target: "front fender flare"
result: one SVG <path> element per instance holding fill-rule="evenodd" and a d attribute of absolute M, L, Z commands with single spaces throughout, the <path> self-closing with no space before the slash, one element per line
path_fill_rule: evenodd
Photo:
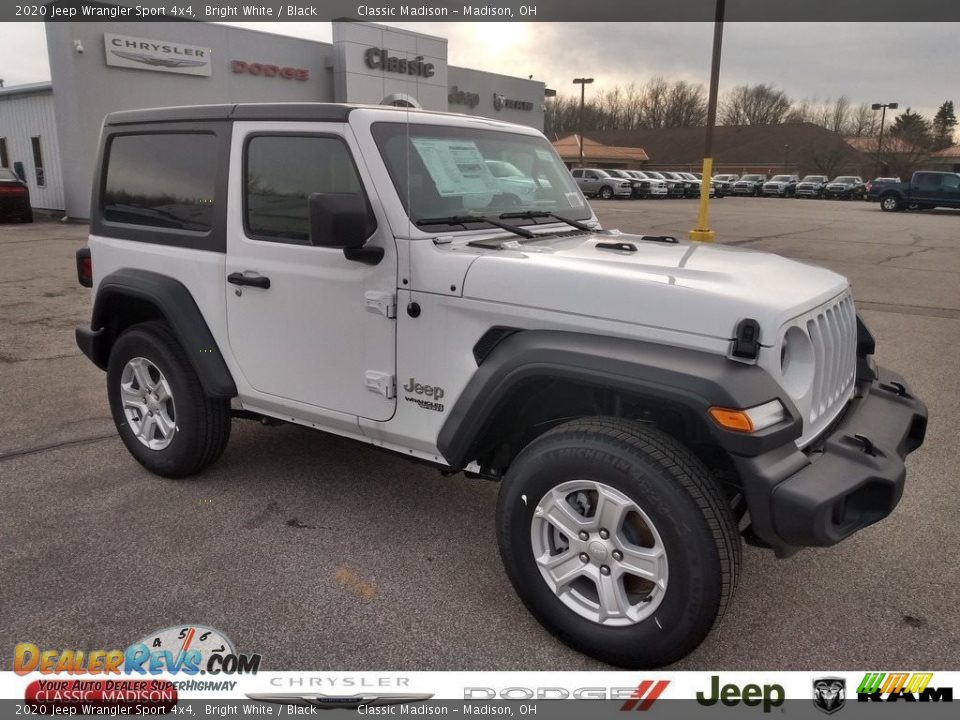
<path fill-rule="evenodd" d="M 438 448 L 452 468 L 461 468 L 470 462 L 477 443 L 483 436 L 491 420 L 509 401 L 512 393 L 530 379 L 553 378 L 578 381 L 597 387 L 624 391 L 632 395 L 679 404 L 702 418 L 719 445 L 729 452 L 742 455 L 756 455 L 798 438 L 802 432 L 802 422 L 794 405 L 768 373 L 757 366 L 736 362 L 715 354 L 641 341 L 562 331 L 528 330 L 514 333 L 501 340 L 483 361 L 455 403 L 438 436 Z M 781 399 L 790 418 L 765 430 L 747 435 L 723 429 L 708 419 L 705 411 L 710 407 L 749 408 L 772 400 Z"/>

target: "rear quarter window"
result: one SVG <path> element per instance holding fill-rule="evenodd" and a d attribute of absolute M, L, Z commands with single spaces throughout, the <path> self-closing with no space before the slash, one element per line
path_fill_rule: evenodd
<path fill-rule="evenodd" d="M 113 223 L 205 233 L 211 230 L 214 218 L 218 146 L 216 136 L 211 133 L 159 133 L 116 134 L 109 140 L 100 206 L 103 219 Z"/>

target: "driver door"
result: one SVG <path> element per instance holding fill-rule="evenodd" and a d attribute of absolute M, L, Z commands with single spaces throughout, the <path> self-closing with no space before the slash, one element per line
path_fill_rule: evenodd
<path fill-rule="evenodd" d="M 311 193 L 360 193 L 369 203 L 371 183 L 362 163 L 355 162 L 358 152 L 349 126 L 337 123 L 235 123 L 233 130 L 226 268 L 227 322 L 230 346 L 245 380 L 256 393 L 243 398 L 245 405 L 275 410 L 304 406 L 298 418 L 321 417 L 335 424 L 356 425 L 356 417 L 387 421 L 394 413 L 396 248 L 381 212 L 372 204 L 378 227 L 366 244 L 384 248 L 384 256 L 376 265 L 348 259 L 342 249 L 310 245 L 308 199 Z"/>

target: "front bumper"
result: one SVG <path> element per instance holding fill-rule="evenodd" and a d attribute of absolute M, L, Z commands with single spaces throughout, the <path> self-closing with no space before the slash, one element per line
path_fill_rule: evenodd
<path fill-rule="evenodd" d="M 735 457 L 750 514 L 751 525 L 747 536 L 773 548 L 780 557 L 788 556 L 800 546 L 830 546 L 887 517 L 900 501 L 905 481 L 905 456 L 923 444 L 927 422 L 927 409 L 923 402 L 914 397 L 900 376 L 880 367 L 873 379 L 858 383 L 857 391 L 839 422 L 810 448 L 802 451 L 793 446 L 782 447 L 755 457 Z"/>

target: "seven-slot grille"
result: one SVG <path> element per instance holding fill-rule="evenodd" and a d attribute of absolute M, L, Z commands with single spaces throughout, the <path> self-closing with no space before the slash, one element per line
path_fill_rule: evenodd
<path fill-rule="evenodd" d="M 815 363 L 814 376 L 809 409 L 809 420 L 812 425 L 828 414 L 832 415 L 839 402 L 845 402 L 854 382 L 856 367 L 856 314 L 852 297 L 846 293 L 839 301 L 820 310 L 807 319 L 805 328 L 813 344 Z"/>

